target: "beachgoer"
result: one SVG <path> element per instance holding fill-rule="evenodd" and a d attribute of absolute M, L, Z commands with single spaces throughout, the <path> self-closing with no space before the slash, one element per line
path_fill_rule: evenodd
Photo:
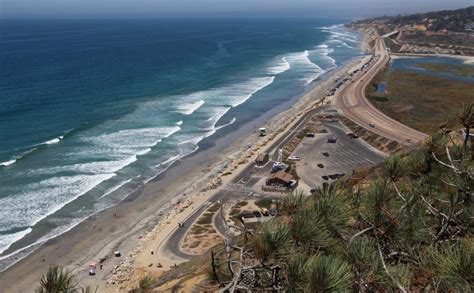
<path fill-rule="evenodd" d="M 100 265 L 100 270 L 104 269 L 103 268 L 103 265 L 101 263 Z"/>

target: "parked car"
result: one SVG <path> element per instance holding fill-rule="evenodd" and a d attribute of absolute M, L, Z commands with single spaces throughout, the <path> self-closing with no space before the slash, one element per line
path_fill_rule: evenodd
<path fill-rule="evenodd" d="M 315 137 L 315 134 L 310 132 L 311 133 L 307 133 L 306 136 L 307 137 L 311 138 Z"/>
<path fill-rule="evenodd" d="M 320 168 L 324 168 L 324 165 L 322 163 L 318 163 L 317 166 Z"/>
<path fill-rule="evenodd" d="M 370 123 L 369 126 L 371 127 L 375 127 L 375 124 L 374 123 Z"/>
<path fill-rule="evenodd" d="M 323 156 L 329 157 L 329 153 L 327 152 L 323 152 L 323 154 L 322 152 Z"/>
<path fill-rule="evenodd" d="M 270 172 L 274 173 L 277 172 L 281 170 L 286 170 L 288 167 L 288 165 L 284 163 L 280 162 L 275 162 L 272 167 L 272 171 Z"/>
<path fill-rule="evenodd" d="M 293 161 L 300 161 L 300 157 L 296 156 L 290 156 L 289 155 L 288 160 Z"/>
<path fill-rule="evenodd" d="M 348 135 L 347 136 L 352 139 L 356 138 L 360 137 L 359 136 L 351 132 L 346 134 Z"/>
<path fill-rule="evenodd" d="M 413 143 L 413 140 L 409 139 L 406 139 L 406 142 L 411 143 Z"/>
<path fill-rule="evenodd" d="M 325 175 L 324 176 L 323 174 L 322 179 L 327 180 L 329 180 L 329 177 Z"/>
<path fill-rule="evenodd" d="M 337 139 L 336 137 L 329 137 L 327 140 L 328 143 L 336 143 Z"/>
<path fill-rule="evenodd" d="M 332 175 L 328 175 L 329 178 L 333 180 L 337 179 L 336 175 L 334 174 L 330 174 Z"/>

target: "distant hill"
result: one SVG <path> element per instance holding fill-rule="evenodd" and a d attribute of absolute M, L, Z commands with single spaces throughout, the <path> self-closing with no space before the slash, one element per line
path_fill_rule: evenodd
<path fill-rule="evenodd" d="M 371 32 L 376 31 L 379 35 L 383 35 L 393 32 L 386 40 L 386 44 L 393 53 L 411 53 L 465 55 L 474 56 L 474 6 L 456 10 L 447 10 L 409 15 L 389 16 L 384 16 L 356 21 L 347 26 L 367 32 Z"/>
<path fill-rule="evenodd" d="M 355 22 L 356 23 L 382 23 L 394 29 L 398 27 L 411 26 L 417 27 L 421 30 L 436 32 L 442 31 L 459 32 L 465 32 L 470 30 L 474 30 L 474 5 L 466 8 L 454 10 L 447 10 L 409 15 L 389 16 L 385 16 L 368 19 Z"/>

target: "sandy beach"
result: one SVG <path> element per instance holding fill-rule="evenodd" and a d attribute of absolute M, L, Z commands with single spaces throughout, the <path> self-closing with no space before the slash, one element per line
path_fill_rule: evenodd
<path fill-rule="evenodd" d="M 49 266 L 54 264 L 66 267 L 74 272 L 81 285 L 89 285 L 101 292 L 122 292 L 125 283 L 105 286 L 114 268 L 124 266 L 128 268 L 124 274 L 129 276 L 138 268 L 146 266 L 150 247 L 156 247 L 159 241 L 165 238 L 181 219 L 192 213 L 194 209 L 205 202 L 217 189 L 209 189 L 221 181 L 219 175 L 226 170 L 232 170 L 233 175 L 224 177 L 224 183 L 232 179 L 245 164 L 253 159 L 249 154 L 252 150 L 262 149 L 258 142 L 258 137 L 254 132 L 255 127 L 267 127 L 271 133 L 282 126 L 289 127 L 293 121 L 307 109 L 311 108 L 314 104 L 334 82 L 335 76 L 343 74 L 360 62 L 361 58 L 356 58 L 326 74 L 319 80 L 301 97 L 296 97 L 264 114 L 260 117 L 226 133 L 219 133 L 201 143 L 199 151 L 177 162 L 165 172 L 131 195 L 119 205 L 99 213 L 62 235 L 49 241 L 31 254 L 0 274 L 0 292 L 32 292 L 43 274 Z M 97 275 L 93 277 L 87 276 L 87 266 L 91 261 L 97 262 L 100 257 L 107 257 L 102 269 L 97 269 Z M 123 256 L 117 259 L 111 255 L 114 250 L 120 250 Z"/>

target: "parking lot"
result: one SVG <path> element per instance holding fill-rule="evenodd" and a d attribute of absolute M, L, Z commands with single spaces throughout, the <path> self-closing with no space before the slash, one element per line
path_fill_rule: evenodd
<path fill-rule="evenodd" d="M 376 150 L 359 138 L 352 138 L 347 137 L 347 130 L 338 122 L 323 122 L 320 127 L 326 129 L 329 133 L 316 133 L 314 138 L 305 137 L 292 154 L 301 158 L 296 164 L 297 172 L 300 178 L 308 187 L 312 188 L 320 185 L 324 182 L 330 182 L 334 180 L 328 177 L 323 179 L 323 176 L 339 174 L 350 174 L 353 169 L 365 166 L 372 166 L 383 161 L 385 156 L 380 152 Z M 328 143 L 327 140 L 332 137 L 338 138 L 335 143 Z"/>

